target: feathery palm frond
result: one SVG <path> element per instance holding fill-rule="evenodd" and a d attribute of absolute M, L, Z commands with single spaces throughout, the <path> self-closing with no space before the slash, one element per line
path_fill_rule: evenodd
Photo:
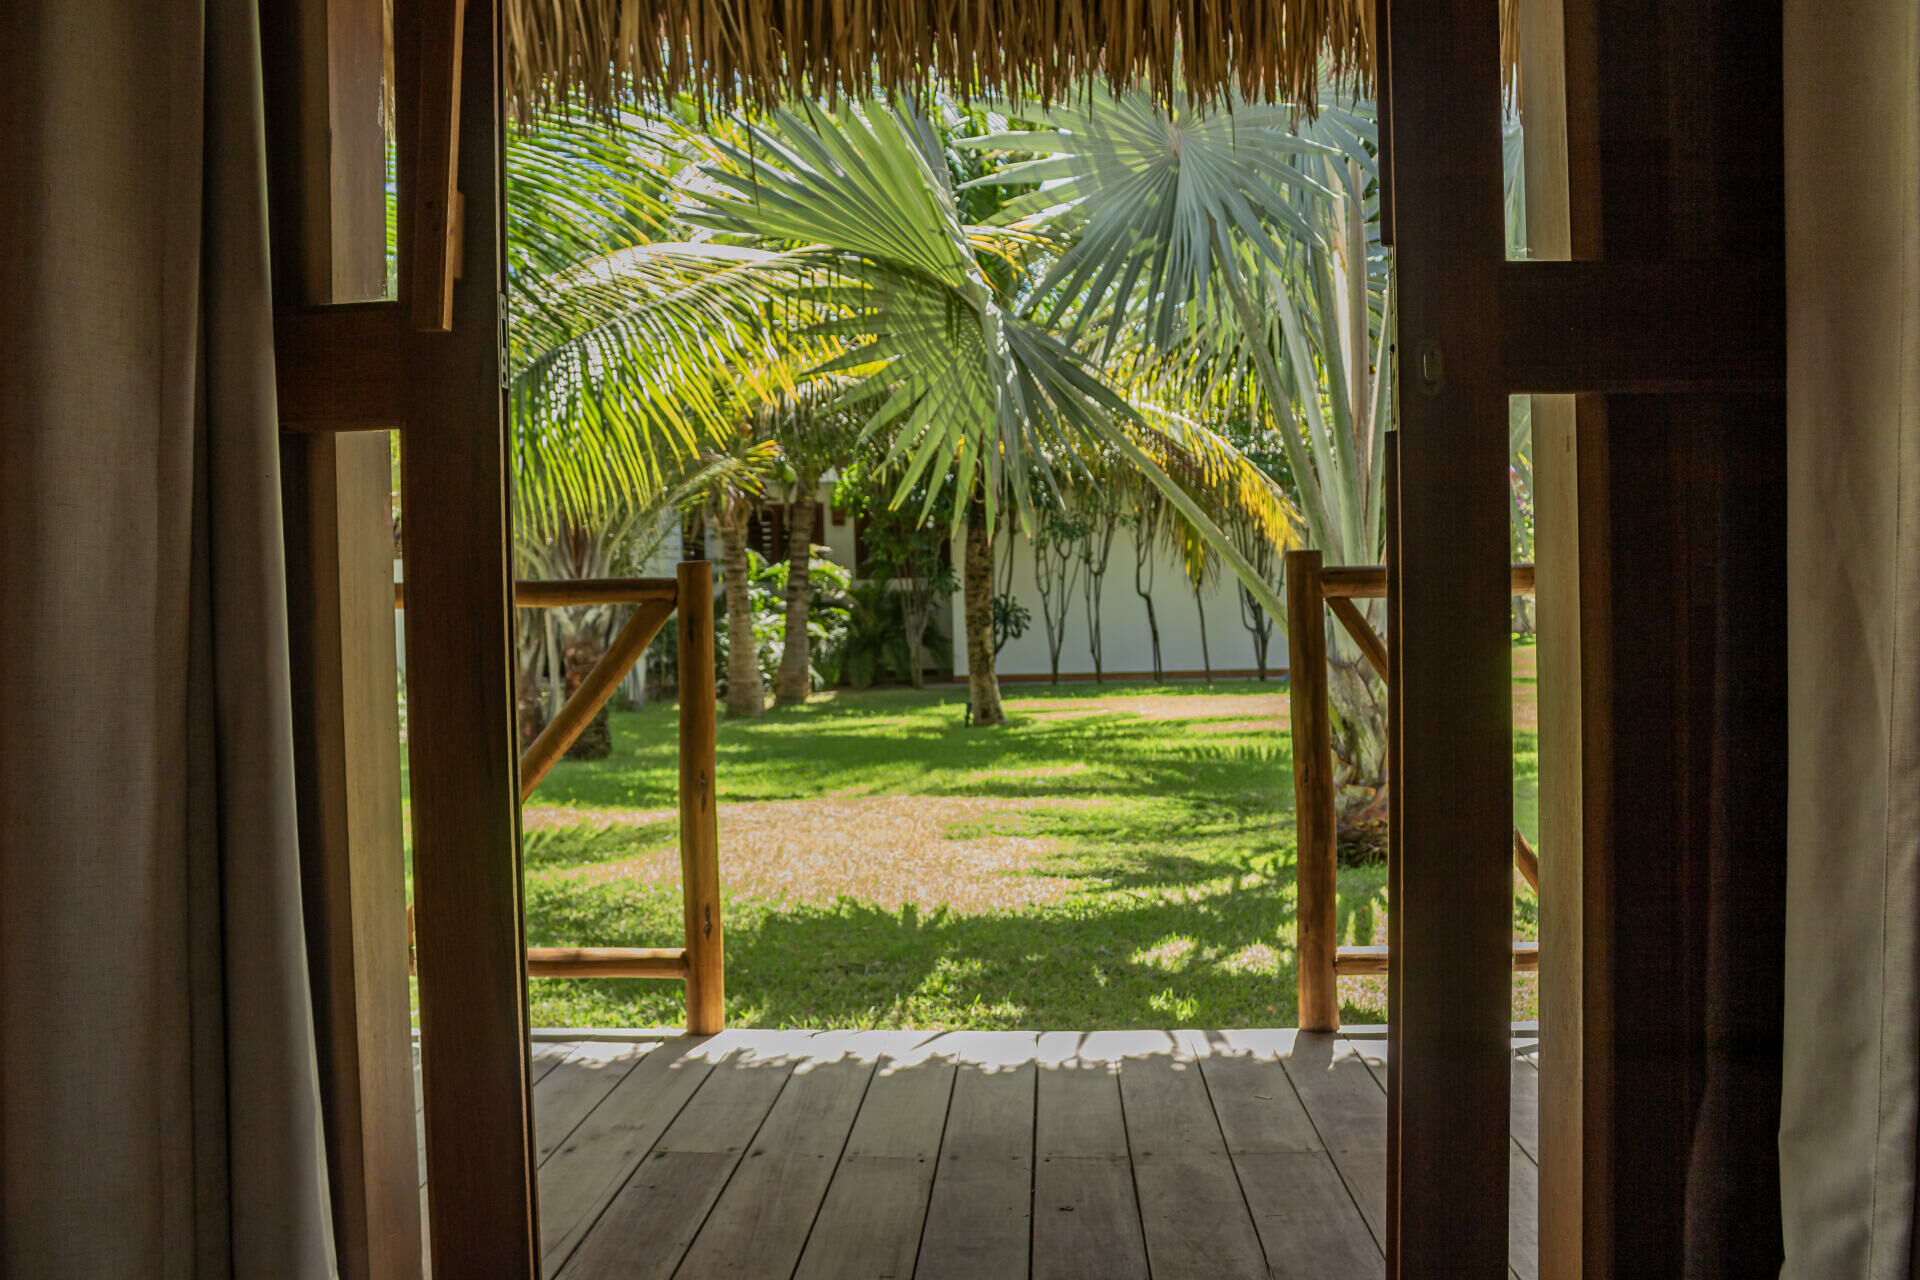
<path fill-rule="evenodd" d="M 975 146 L 1033 153 L 1040 158 L 1009 170 L 1043 185 L 1007 209 L 1010 220 L 1066 227 L 1078 236 L 1039 290 L 1057 314 L 1104 318 L 1103 359 L 1145 369 L 1157 358 L 1187 367 L 1184 389 L 1216 404 L 1257 391 L 1250 408 L 1288 464 L 1308 539 L 1338 561 L 1372 562 L 1379 552 L 1379 474 L 1390 403 L 1389 363 L 1382 358 L 1391 328 L 1391 296 L 1376 231 L 1374 136 L 1369 103 L 1325 104 L 1312 121 L 1277 107 L 1240 106 L 1232 113 L 1180 117 L 1136 95 L 1112 107 L 1093 98 L 1080 110 L 1055 109 L 1037 133 L 1004 133 L 973 140 Z"/>
<path fill-rule="evenodd" d="M 1007 493 L 1023 516 L 1035 506 L 1032 483 L 1052 484 L 1054 466 L 1073 466 L 1086 449 L 1113 449 L 1157 483 L 1196 528 L 1217 541 L 1218 553 L 1278 608 L 1277 598 L 1194 499 L 1166 474 L 1138 438 L 1151 433 L 1145 419 L 1070 347 L 991 279 L 979 260 L 983 243 L 1019 258 L 1033 237 L 1025 229 L 962 223 L 936 126 L 913 106 L 847 105 L 836 111 L 783 112 L 752 133 L 751 148 L 725 147 L 726 163 L 711 168 L 716 194 L 687 211 L 688 220 L 714 231 L 801 246 L 788 253 L 824 278 L 804 295 L 826 317 L 809 330 L 844 342 L 845 354 L 821 367 L 825 373 L 867 369 L 874 408 L 866 435 L 888 441 L 888 466 L 901 476 L 895 502 L 903 501 L 935 468 L 992 506 Z"/>
<path fill-rule="evenodd" d="M 510 305 L 509 391 L 522 522 L 537 534 L 570 522 L 608 523 L 651 504 L 735 416 L 745 368 L 791 381 L 785 327 L 769 300 L 786 294 L 793 267 L 774 251 L 687 240 L 674 214 L 710 145 L 671 116 L 632 114 L 592 127 L 555 122 L 511 144 L 509 185 Z"/>

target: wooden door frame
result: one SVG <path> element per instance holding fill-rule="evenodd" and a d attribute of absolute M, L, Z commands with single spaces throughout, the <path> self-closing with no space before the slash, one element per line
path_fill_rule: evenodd
<path fill-rule="evenodd" d="M 503 373 L 504 241 L 502 44 L 499 5 L 486 0 L 395 0 L 393 37 L 399 192 L 399 299 L 347 302 L 339 293 L 295 299 L 277 313 L 275 340 L 282 430 L 330 450 L 343 432 L 401 433 L 414 891 L 432 1267 L 440 1275 L 537 1276 L 539 1259 L 513 701 L 510 498 Z M 324 38 L 305 63 L 309 76 L 347 98 L 379 82 L 366 61 L 318 72 L 337 51 Z M 278 137 L 270 162 L 281 172 L 313 166 L 332 144 L 318 127 Z M 364 9 L 367 0 L 303 0 L 268 23 L 311 31 L 331 12 Z M 379 1253 L 388 1271 L 343 1257 L 348 1274 L 403 1274 L 405 1248 L 390 1241 Z M 378 594 L 391 619 L 392 581 L 365 566 L 345 589 Z M 382 675 L 376 661 L 354 673 L 362 705 L 378 695 Z M 357 976 L 365 989 L 393 979 L 388 970 Z M 352 856 L 376 860 L 383 852 L 364 840 Z M 351 1044 L 353 1029 L 338 1025 L 328 1035 Z M 387 667 L 384 697 L 391 709 L 393 672 Z"/>
<path fill-rule="evenodd" d="M 1477 0 L 1381 3 L 1384 213 L 1400 262 L 1400 429 L 1390 551 L 1393 649 L 1399 686 L 1390 738 L 1398 779 L 1391 911 L 1395 963 L 1389 1123 L 1389 1272 L 1398 1277 L 1498 1275 L 1505 1265 L 1508 1057 L 1510 753 L 1505 400 L 1509 393 L 1775 389 L 1784 371 L 1783 283 L 1777 262 L 1503 262 L 1501 233 L 1498 8 Z M 401 192 L 400 300 L 284 311 L 276 327 L 283 427 L 297 433 L 400 429 L 403 441 L 415 879 L 434 1263 L 441 1274 L 538 1274 L 538 1255 L 512 700 L 511 542 L 501 340 L 504 276 L 500 12 L 494 0 L 453 0 L 397 0 L 395 32 Z"/>
<path fill-rule="evenodd" d="M 1388 501 L 1398 518 L 1388 555 L 1397 696 L 1390 733 L 1396 790 L 1390 900 L 1393 963 L 1390 1017 L 1388 1274 L 1394 1277 L 1497 1276 L 1506 1270 L 1510 921 L 1510 657 L 1506 601 L 1507 399 L 1510 394 L 1579 395 L 1579 412 L 1566 400 L 1546 404 L 1549 432 L 1580 455 L 1548 468 L 1559 497 L 1574 497 L 1540 558 L 1543 628 L 1550 605 L 1571 660 L 1555 667 L 1555 708 L 1577 715 L 1556 767 L 1571 770 L 1571 857 L 1542 872 L 1568 933 L 1543 940 L 1543 1001 L 1572 1033 L 1548 1047 L 1544 1124 L 1565 1142 L 1543 1154 L 1541 1212 L 1546 1275 L 1607 1271 L 1605 1216 L 1613 1187 L 1604 1136 L 1613 1120 L 1597 1080 L 1609 1067 L 1605 940 L 1590 922 L 1609 860 L 1600 756 L 1608 751 L 1604 505 L 1593 452 L 1605 448 L 1601 393 L 1778 391 L 1785 384 L 1784 271 L 1778 260 L 1505 261 L 1501 232 L 1499 7 L 1473 0 L 1381 1 L 1384 212 L 1398 271 L 1398 475 Z M 1528 159 L 1541 165 L 1541 220 L 1562 219 L 1560 256 L 1598 258 L 1590 161 L 1598 129 L 1592 0 L 1526 0 L 1521 6 L 1529 92 L 1553 104 Z"/>

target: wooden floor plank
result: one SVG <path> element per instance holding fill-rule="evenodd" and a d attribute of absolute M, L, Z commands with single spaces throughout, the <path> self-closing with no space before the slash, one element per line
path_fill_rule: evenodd
<path fill-rule="evenodd" d="M 610 1092 L 661 1041 L 656 1040 L 635 1042 L 603 1041 L 581 1042 L 534 1087 L 534 1116 L 537 1159 L 543 1163 Z"/>
<path fill-rule="evenodd" d="M 935 1052 L 937 1037 L 912 1031 L 895 1033 L 867 1033 L 855 1047 L 866 1050 L 876 1061 L 877 1067 L 846 1143 L 844 1159 L 881 1158 L 932 1159 L 937 1156 L 945 1123 L 955 1067 L 952 1057 Z"/>
<path fill-rule="evenodd" d="M 543 1270 L 550 1275 L 557 1273 L 669 1124 L 705 1080 L 713 1064 L 739 1048 L 742 1033 L 730 1032 L 711 1038 L 680 1038 L 649 1054 L 611 1090 L 594 1111 L 542 1165 L 540 1175 Z"/>
<path fill-rule="evenodd" d="M 1035 1176 L 1031 1258 L 1033 1280 L 1145 1280 L 1149 1268 L 1127 1143 L 1118 1074 L 1126 1043 L 1114 1033 L 1042 1033 L 1037 1050 Z"/>
<path fill-rule="evenodd" d="M 1294 1031 L 1196 1032 L 1194 1044 L 1213 1107 L 1230 1153 L 1291 1153 L 1323 1150 L 1322 1143 L 1279 1059 L 1292 1052 Z"/>
<path fill-rule="evenodd" d="M 1035 1168 L 1032 1250 L 1032 1280 L 1146 1280 L 1149 1272 L 1131 1171 L 1127 1157 L 1041 1156 Z"/>
<path fill-rule="evenodd" d="M 542 1250 L 547 1274 L 574 1280 L 739 1276 L 802 1280 L 878 1277 L 1130 1280 L 1191 1275 L 1220 1280 L 1244 1275 L 1346 1280 L 1380 1277 L 1385 1185 L 1385 1041 L 1278 1031 L 1135 1033 L 738 1032 L 705 1039 L 675 1037 L 653 1052 L 611 1041 L 536 1047 L 547 1125 L 573 1124 L 563 1141 L 542 1132 Z M 1510 1261 L 1517 1280 L 1537 1277 L 1531 1110 L 1516 1104 L 1510 1175 Z M 1538 1073 L 1530 1059 L 1516 1055 L 1514 1097 L 1530 1100 Z"/>
<path fill-rule="evenodd" d="M 1539 1075 L 1536 1053 L 1515 1053 L 1512 1070 L 1510 1126 L 1513 1138 L 1537 1165 L 1539 1157 Z"/>
<path fill-rule="evenodd" d="M 1258 1276 L 1266 1271 L 1265 1256 L 1207 1092 L 1205 1080 L 1191 1045 L 1181 1033 L 1150 1033 L 1123 1062 L 1119 1080 L 1151 1274 L 1158 1280 L 1215 1280 L 1222 1276 Z"/>
<path fill-rule="evenodd" d="M 585 1236 L 560 1274 L 568 1280 L 664 1280 L 671 1276 L 783 1088 L 810 1035 L 804 1032 L 741 1035 L 717 1060 Z M 590 1138 L 599 1112 L 580 1127 Z"/>
<path fill-rule="evenodd" d="M 1270 1275 L 1277 1280 L 1382 1280 L 1385 1260 L 1330 1156 L 1325 1151 L 1239 1152 L 1232 1157 L 1266 1255 Z"/>
<path fill-rule="evenodd" d="M 1280 1060 L 1293 1050 L 1295 1032 L 1287 1029 L 1193 1034 L 1195 1052 L 1273 1276 L 1292 1280 L 1377 1280 L 1384 1272 L 1384 1257 L 1305 1110 Z"/>
<path fill-rule="evenodd" d="M 675 1280 L 706 1280 L 722 1277 L 788 1280 L 797 1263 L 873 1073 L 875 1062 L 855 1045 L 856 1033 L 828 1033 L 814 1037 L 807 1057 L 799 1062 L 687 1253 Z"/>
<path fill-rule="evenodd" d="M 941 1038 L 958 1061 L 951 1102 L 915 1272 L 916 1280 L 973 1280 L 981 1276 L 1021 1280 L 1028 1276 L 1033 1200 L 1033 1157 L 1037 1037 L 1030 1033 L 960 1033 Z"/>
<path fill-rule="evenodd" d="M 530 1079 L 536 1084 L 571 1054 L 582 1042 L 574 1041 L 542 1041 L 532 1042 L 530 1049 Z"/>
<path fill-rule="evenodd" d="M 1042 1160 L 1054 1157 L 1127 1157 L 1125 1122 L 1120 1103 L 1118 1044 L 1109 1033 L 1042 1033 L 1037 1047 L 1039 1070 L 1037 1086 L 1036 1156 Z"/>
<path fill-rule="evenodd" d="M 1538 1169 L 1536 1163 L 1515 1139 L 1510 1148 L 1508 1233 L 1509 1241 L 1509 1268 L 1516 1280 L 1537 1280 L 1539 1273 L 1538 1206 Z"/>
<path fill-rule="evenodd" d="M 796 1280 L 903 1280 L 913 1272 L 950 1102 L 955 1066 L 951 1055 L 935 1052 L 936 1038 L 908 1032 L 886 1043 L 796 1271 Z"/>
<path fill-rule="evenodd" d="M 713 1202 L 720 1194 L 738 1162 L 738 1155 L 714 1152 L 652 1152 L 642 1162 L 557 1274 L 560 1280 L 669 1280 Z"/>
<path fill-rule="evenodd" d="M 1352 1044 L 1329 1034 L 1300 1033 L 1281 1061 L 1326 1150 L 1372 1234 L 1377 1248 L 1384 1249 L 1386 1205 L 1386 1103 L 1383 1085 L 1376 1082 L 1366 1062 Z"/>
<path fill-rule="evenodd" d="M 841 1162 L 796 1271 L 794 1280 L 904 1280 L 913 1274 L 934 1170 L 933 1158 L 867 1157 Z"/>

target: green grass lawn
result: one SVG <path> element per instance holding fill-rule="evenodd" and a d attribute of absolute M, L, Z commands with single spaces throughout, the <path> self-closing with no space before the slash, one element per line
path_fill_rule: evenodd
<path fill-rule="evenodd" d="M 1075 1028 L 1288 1026 L 1296 1020 L 1292 950 L 1294 827 L 1284 684 L 1224 683 L 1213 685 L 1008 686 L 1011 726 L 995 732 L 963 728 L 964 688 L 832 694 L 753 722 L 721 722 L 718 755 L 729 1021 L 759 1027 Z M 681 928 L 676 849 L 676 709 L 662 706 L 615 715 L 612 759 L 558 765 L 527 806 L 526 906 L 530 944 L 677 946 Z M 534 980 L 534 1026 L 655 1026 L 682 1022 L 680 983 L 638 980 Z M 1340 922 L 1345 941 L 1383 941 L 1384 866 L 1341 869 Z M 1535 737 L 1525 716 L 1516 732 L 1516 820 L 1535 835 Z M 1344 1017 L 1358 1023 L 1385 1019 L 1380 980 L 1343 979 Z M 1516 899 L 1516 930 L 1536 937 L 1532 894 Z M 1516 1016 L 1531 1016 L 1531 985 L 1516 989 Z M 1531 678 L 1531 650 L 1516 653 L 1516 676 Z"/>

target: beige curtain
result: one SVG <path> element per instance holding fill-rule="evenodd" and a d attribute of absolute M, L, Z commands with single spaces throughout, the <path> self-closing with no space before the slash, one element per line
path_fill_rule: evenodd
<path fill-rule="evenodd" d="M 1785 31 L 1789 330 L 1790 593 L 1789 680 L 1791 750 L 1788 993 L 1781 1147 L 1787 1277 L 1830 1280 L 1913 1275 L 1917 1124 L 1920 1120 L 1920 10 L 1909 0 L 1789 0 Z"/>
<path fill-rule="evenodd" d="M 321 1277 L 334 1271 L 299 895 L 270 313 L 258 32 L 252 0 L 7 0 L 0 23 L 0 328 L 8 355 L 0 372 L 0 1098 L 0 1270 L 10 1277 Z"/>

